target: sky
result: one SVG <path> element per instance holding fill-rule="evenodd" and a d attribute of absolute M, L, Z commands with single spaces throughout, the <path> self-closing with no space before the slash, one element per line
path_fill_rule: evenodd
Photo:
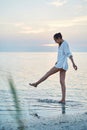
<path fill-rule="evenodd" d="M 8 51 L 15 52 L 13 51 L 22 52 L 20 51 L 29 52 L 33 52 L 56 51 L 57 46 L 53 39 L 53 35 L 56 33 L 61 32 L 63 36 L 63 39 L 67 41 L 72 51 L 87 52 L 87 0 L 0 0 L 0 51 L 5 51 L 10 52 Z"/>

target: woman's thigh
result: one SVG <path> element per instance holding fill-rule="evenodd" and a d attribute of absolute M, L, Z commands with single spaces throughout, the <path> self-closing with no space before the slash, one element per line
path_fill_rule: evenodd
<path fill-rule="evenodd" d="M 65 81 L 66 71 L 66 70 L 61 69 L 60 72 L 60 82 L 64 82 Z"/>
<path fill-rule="evenodd" d="M 55 66 L 51 68 L 46 74 L 48 76 L 50 76 L 58 72 L 58 71 L 62 71 L 61 70 L 60 68 L 56 68 Z"/>

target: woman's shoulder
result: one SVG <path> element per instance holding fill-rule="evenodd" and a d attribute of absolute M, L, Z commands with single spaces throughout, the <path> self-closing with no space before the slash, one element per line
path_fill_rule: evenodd
<path fill-rule="evenodd" d="M 64 46 L 66 44 L 68 44 L 68 42 L 64 40 L 63 42 Z"/>
<path fill-rule="evenodd" d="M 63 47 L 68 46 L 68 42 L 64 40 L 63 44 L 62 45 Z"/>
<path fill-rule="evenodd" d="M 64 40 L 62 44 L 60 44 L 62 45 L 57 48 L 60 50 L 68 46 L 68 43 Z"/>

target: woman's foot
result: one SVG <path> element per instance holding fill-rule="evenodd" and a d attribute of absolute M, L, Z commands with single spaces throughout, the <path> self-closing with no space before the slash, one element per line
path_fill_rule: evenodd
<path fill-rule="evenodd" d="M 37 83 L 29 83 L 29 85 L 36 87 L 37 87 Z"/>
<path fill-rule="evenodd" d="M 60 100 L 59 103 L 65 104 L 65 100 Z"/>

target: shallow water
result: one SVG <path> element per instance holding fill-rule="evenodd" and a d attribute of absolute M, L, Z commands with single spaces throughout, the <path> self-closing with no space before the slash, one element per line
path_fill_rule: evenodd
<path fill-rule="evenodd" d="M 28 85 L 29 82 L 33 82 L 39 79 L 46 72 L 53 66 L 56 61 L 57 54 L 55 53 L 0 53 L 0 121 L 5 120 L 9 118 L 9 120 L 13 118 L 9 115 L 15 114 L 15 110 L 14 105 L 12 98 L 12 96 L 9 89 L 8 80 L 9 75 L 11 75 L 14 81 L 22 109 L 22 112 L 25 117 L 29 118 L 29 114 L 31 116 L 35 116 L 40 117 L 38 116 L 46 117 L 50 117 L 57 116 L 61 114 L 74 114 L 87 112 L 87 61 L 87 53 L 73 53 L 75 61 L 78 67 L 78 71 L 75 71 L 72 67 L 72 65 L 70 61 L 68 61 L 69 65 L 69 69 L 67 72 L 66 77 L 67 91 L 66 100 L 66 104 L 64 105 L 59 104 L 58 102 L 61 98 L 61 89 L 59 81 L 59 72 L 54 75 L 50 77 L 44 82 L 37 87 L 39 88 L 34 88 Z"/>

